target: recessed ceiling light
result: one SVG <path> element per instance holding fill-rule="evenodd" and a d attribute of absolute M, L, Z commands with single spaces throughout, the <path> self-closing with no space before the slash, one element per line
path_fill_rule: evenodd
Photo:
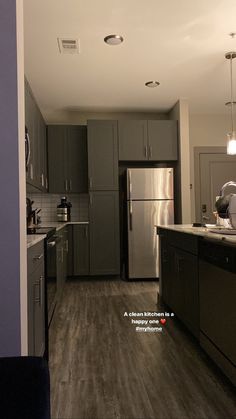
<path fill-rule="evenodd" d="M 149 81 L 145 83 L 145 86 L 152 88 L 156 87 L 160 85 L 160 83 L 156 81 Z"/>
<path fill-rule="evenodd" d="M 104 38 L 104 42 L 108 44 L 109 45 L 118 45 L 122 43 L 123 42 L 123 38 L 122 36 L 113 34 L 114 35 L 109 35 Z"/>

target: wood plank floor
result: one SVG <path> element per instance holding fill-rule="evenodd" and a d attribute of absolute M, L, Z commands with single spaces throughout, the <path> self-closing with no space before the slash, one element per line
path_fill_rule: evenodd
<path fill-rule="evenodd" d="M 124 316 L 124 312 L 164 311 L 156 306 L 157 282 L 124 282 L 120 280 L 92 281 L 67 281 L 62 301 L 58 304 L 50 330 L 50 359 L 52 419 L 229 419 L 236 418 L 236 394 L 233 388 L 176 319 L 168 319 L 162 333 L 139 333 L 135 331 L 135 326 L 130 324 L 130 319 Z"/>

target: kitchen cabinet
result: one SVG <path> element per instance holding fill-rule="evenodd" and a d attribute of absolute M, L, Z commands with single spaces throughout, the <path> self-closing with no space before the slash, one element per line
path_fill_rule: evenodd
<path fill-rule="evenodd" d="M 92 191 L 119 190 L 118 181 L 118 149 L 117 126 L 117 121 L 93 120 L 88 120 L 88 163 L 89 185 L 89 190 Z"/>
<path fill-rule="evenodd" d="M 89 224 L 74 224 L 73 227 L 73 276 L 89 275 Z"/>
<path fill-rule="evenodd" d="M 88 176 L 87 159 L 88 161 L 87 148 L 87 130 L 85 126 L 50 125 L 48 128 L 48 157 L 49 179 L 49 192 L 54 193 L 86 193 L 88 190 L 88 186 L 87 182 Z"/>
<path fill-rule="evenodd" d="M 43 356 L 45 349 L 45 287 L 44 264 L 44 251 L 43 240 L 41 242 L 29 248 L 27 254 L 28 280 L 27 278 L 28 304 L 28 354 L 31 356 Z"/>
<path fill-rule="evenodd" d="M 152 120 L 148 121 L 140 120 L 125 120 L 123 121 L 118 121 L 119 143 L 119 160 L 124 161 L 173 161 L 178 159 L 177 150 L 177 122 L 170 120 Z"/>
<path fill-rule="evenodd" d="M 161 263 L 161 273 L 160 277 L 163 301 L 170 307 L 192 333 L 195 337 L 199 338 L 199 302 L 198 279 L 198 237 L 187 234 L 169 231 L 160 229 Z"/>
<path fill-rule="evenodd" d="M 35 100 L 29 84 L 25 78 L 25 124 L 28 130 L 29 137 L 30 141 L 30 158 L 27 172 L 26 173 L 26 181 L 33 186 L 43 191 L 47 191 L 47 186 L 48 182 L 47 175 L 47 161 L 46 138 L 46 126 L 40 111 Z"/>
<path fill-rule="evenodd" d="M 148 160 L 148 148 L 147 125 L 147 121 L 141 120 L 119 120 L 118 123 L 119 150 L 119 160 L 138 161 Z"/>
<path fill-rule="evenodd" d="M 162 161 L 173 161 L 178 159 L 177 148 L 177 122 L 172 120 L 148 120 L 148 156 L 149 160 Z"/>
<path fill-rule="evenodd" d="M 90 274 L 93 275 L 111 274 L 115 275 L 119 275 L 120 271 L 120 254 L 119 231 L 119 191 L 95 191 L 90 193 L 89 217 L 90 221 L 89 235 L 90 245 Z"/>
<path fill-rule="evenodd" d="M 200 241 L 199 279 L 200 317 L 200 344 L 232 381 L 236 386 L 236 347 L 235 342 L 236 320 L 235 306 L 236 286 L 236 248 L 219 243 Z"/>
<path fill-rule="evenodd" d="M 68 274 L 67 270 L 68 258 L 68 232 L 67 227 L 64 227 L 57 232 L 57 243 L 56 254 L 57 259 L 56 263 L 57 269 L 57 298 L 60 299 L 65 283 Z"/>

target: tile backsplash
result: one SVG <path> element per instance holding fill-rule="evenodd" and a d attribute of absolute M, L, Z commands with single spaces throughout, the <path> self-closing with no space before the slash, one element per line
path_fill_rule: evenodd
<path fill-rule="evenodd" d="M 42 209 L 39 214 L 41 218 L 41 223 L 53 222 L 57 221 L 57 206 L 60 202 L 63 195 L 39 193 L 27 193 L 29 198 L 34 201 L 33 208 L 40 208 Z M 89 216 L 88 213 L 88 194 L 73 194 L 67 195 L 68 201 L 70 201 L 72 205 L 71 212 L 71 221 L 88 221 Z"/>

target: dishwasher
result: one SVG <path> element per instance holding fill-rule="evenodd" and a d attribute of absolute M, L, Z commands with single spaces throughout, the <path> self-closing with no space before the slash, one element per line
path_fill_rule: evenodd
<path fill-rule="evenodd" d="M 200 344 L 204 349 L 236 386 L 236 247 L 226 245 L 213 241 L 202 239 L 199 246 L 199 293 L 200 315 Z"/>

